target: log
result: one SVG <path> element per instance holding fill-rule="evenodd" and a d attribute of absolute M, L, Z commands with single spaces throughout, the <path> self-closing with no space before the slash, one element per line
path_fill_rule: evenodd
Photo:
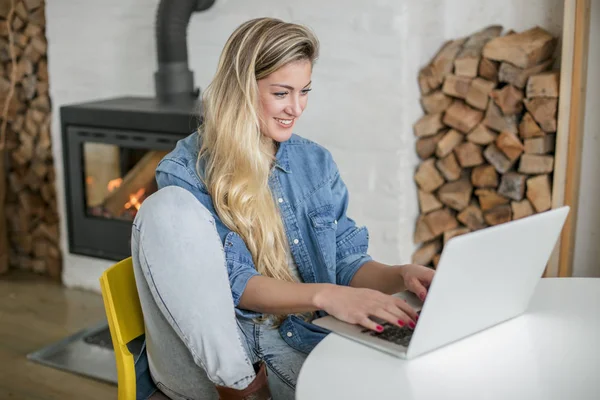
<path fill-rule="evenodd" d="M 528 78 L 531 76 L 547 70 L 551 68 L 554 61 L 555 60 L 549 59 L 535 66 L 529 68 L 523 69 L 506 62 L 500 64 L 498 75 L 499 81 L 508 83 L 520 89 L 525 88 Z"/>
<path fill-rule="evenodd" d="M 440 201 L 447 206 L 457 211 L 461 211 L 468 206 L 471 199 L 473 188 L 468 179 L 462 179 L 452 182 L 446 183 L 439 189 L 437 193 Z"/>
<path fill-rule="evenodd" d="M 481 78 L 474 78 L 471 82 L 466 98 L 466 102 L 473 107 L 482 110 L 486 110 L 489 99 L 489 94 L 495 88 L 495 83 Z"/>
<path fill-rule="evenodd" d="M 470 107 L 460 100 L 455 100 L 449 108 L 444 112 L 443 123 L 461 132 L 466 133 L 470 132 L 483 118 L 483 113 Z"/>
<path fill-rule="evenodd" d="M 501 151 L 498 148 L 494 143 L 492 143 L 486 147 L 483 153 L 484 158 L 501 174 L 505 173 L 513 166 L 516 161 L 512 161 Z"/>
<path fill-rule="evenodd" d="M 558 100 L 557 98 L 535 97 L 536 98 L 526 99 L 523 101 L 526 108 L 532 116 L 533 118 L 539 125 L 543 131 L 549 133 L 556 132 L 557 120 L 556 121 Z"/>
<path fill-rule="evenodd" d="M 530 113 L 526 112 L 523 117 L 519 126 L 519 135 L 525 139 L 535 137 L 541 137 L 545 135 L 545 132 L 543 132 L 533 118 Z"/>
<path fill-rule="evenodd" d="M 507 157 L 511 162 L 517 160 L 524 151 L 524 146 L 516 135 L 508 132 L 501 132 L 496 141 L 497 148 L 501 150 Z"/>
<path fill-rule="evenodd" d="M 444 232 L 458 227 L 458 223 L 456 219 L 448 209 L 444 208 L 442 209 L 433 211 L 425 216 L 425 222 L 429 228 L 434 237 L 440 236 Z"/>
<path fill-rule="evenodd" d="M 418 190 L 418 199 L 421 213 L 425 214 L 438 209 L 442 209 L 443 205 L 437 198 L 434 194 L 430 193 L 420 190 Z"/>
<path fill-rule="evenodd" d="M 422 94 L 427 94 L 440 87 L 446 75 L 452 73 L 453 69 L 454 60 L 456 57 L 466 39 L 449 40 L 443 44 L 438 52 L 434 57 L 431 63 L 420 70 L 418 80 L 420 89 Z"/>
<path fill-rule="evenodd" d="M 506 204 L 507 205 L 502 205 L 490 210 L 484 212 L 484 219 L 488 224 L 492 226 L 497 225 L 511 221 L 512 217 L 512 210 L 510 205 Z"/>
<path fill-rule="evenodd" d="M 435 114 L 440 113 L 444 111 L 450 106 L 452 102 L 452 98 L 448 96 L 441 91 L 438 90 L 430 94 L 421 97 L 421 105 L 425 113 L 430 114 Z"/>
<path fill-rule="evenodd" d="M 436 145 L 436 157 L 442 158 L 448 155 L 456 146 L 462 142 L 464 138 L 462 134 L 451 128 L 444 136 Z"/>
<path fill-rule="evenodd" d="M 462 170 L 460 166 L 457 161 L 456 156 L 451 152 L 445 157 L 436 161 L 436 165 L 437 169 L 441 172 L 445 179 L 445 180 L 449 182 L 454 181 L 460 178 Z"/>
<path fill-rule="evenodd" d="M 454 151 L 459 164 L 461 167 L 466 168 L 474 167 L 480 165 L 484 162 L 482 155 L 482 151 L 481 147 L 471 142 L 465 142 L 455 147 Z"/>
<path fill-rule="evenodd" d="M 528 154 L 545 154 L 553 152 L 555 148 L 555 134 L 548 134 L 542 137 L 536 137 L 524 140 L 524 152 Z"/>
<path fill-rule="evenodd" d="M 540 175 L 528 179 L 526 183 L 526 196 L 533 206 L 537 213 L 549 210 L 551 207 L 551 190 L 549 176 L 547 175 Z"/>
<path fill-rule="evenodd" d="M 508 204 L 510 200 L 500 195 L 496 191 L 489 189 L 476 189 L 475 194 L 478 198 L 481 209 L 484 212 L 492 209 L 498 206 Z"/>
<path fill-rule="evenodd" d="M 491 165 L 485 164 L 473 168 L 471 175 L 471 181 L 473 185 L 478 188 L 496 188 L 499 183 L 498 179 L 498 175 L 495 168 Z"/>
<path fill-rule="evenodd" d="M 436 150 L 437 144 L 443 137 L 447 131 L 444 130 L 433 136 L 421 138 L 416 141 L 416 151 L 418 156 L 423 160 L 427 159 L 434 155 Z"/>
<path fill-rule="evenodd" d="M 418 82 L 420 91 L 422 95 L 428 94 L 437 89 L 441 86 L 442 80 L 435 71 L 434 67 L 431 64 L 424 67 L 419 71 L 418 78 Z"/>
<path fill-rule="evenodd" d="M 450 74 L 445 78 L 442 88 L 442 90 L 446 95 L 462 99 L 466 98 L 470 87 L 472 78 L 462 76 L 458 76 Z"/>
<path fill-rule="evenodd" d="M 432 192 L 438 188 L 444 183 L 444 179 L 438 171 L 435 166 L 435 160 L 433 157 L 422 162 L 419 166 L 417 170 L 414 178 L 416 182 L 422 190 L 429 193 Z"/>
<path fill-rule="evenodd" d="M 416 228 L 413 236 L 413 240 L 414 244 L 424 243 L 435 238 L 429 227 L 426 223 L 425 216 L 421 215 L 418 219 L 416 224 Z"/>
<path fill-rule="evenodd" d="M 442 244 L 440 240 L 433 240 L 424 244 L 413 254 L 412 261 L 413 264 L 423 265 L 427 265 L 431 263 L 434 256 L 440 252 L 442 248 Z"/>
<path fill-rule="evenodd" d="M 516 201 L 521 201 L 525 194 L 526 176 L 515 172 L 508 172 L 503 175 L 501 181 L 500 186 L 498 189 L 498 194 L 513 200 Z"/>
<path fill-rule="evenodd" d="M 149 151 L 138 162 L 125 176 L 120 186 L 108 195 L 103 205 L 104 209 L 108 211 L 113 216 L 119 216 L 123 210 L 125 205 L 130 199 L 130 195 L 134 194 L 141 188 L 145 188 L 151 183 L 155 182 L 154 174 L 156 167 L 160 161 L 169 151 Z"/>
<path fill-rule="evenodd" d="M 462 38 L 445 42 L 434 58 L 432 62 L 432 66 L 434 67 L 435 71 L 442 79 L 444 78 L 453 71 L 454 61 L 457 55 L 465 42 L 466 38 Z"/>
<path fill-rule="evenodd" d="M 473 77 L 477 76 L 482 50 L 486 43 L 487 43 L 492 39 L 499 36 L 503 28 L 497 24 L 493 26 L 489 26 L 471 35 L 466 41 L 454 61 L 455 73 L 460 76 Z"/>
<path fill-rule="evenodd" d="M 482 52 L 484 57 L 497 61 L 506 61 L 520 68 L 529 68 L 551 57 L 556 47 L 557 41 L 550 33 L 539 27 L 535 27 L 523 32 L 495 38 L 486 43 Z"/>
<path fill-rule="evenodd" d="M 466 227 L 461 226 L 461 227 L 444 232 L 443 237 L 443 241 L 444 247 L 448 241 L 453 238 L 470 232 L 470 229 Z"/>
<path fill-rule="evenodd" d="M 495 141 L 498 135 L 483 124 L 479 123 L 467 136 L 467 140 L 473 143 L 480 145 L 487 145 Z"/>
<path fill-rule="evenodd" d="M 500 109 L 505 116 L 513 115 L 521 112 L 523 108 L 523 92 L 515 87 L 509 84 L 500 89 L 495 90 L 491 91 L 489 95 Z"/>
<path fill-rule="evenodd" d="M 459 221 L 466 226 L 472 231 L 474 231 L 485 228 L 486 224 L 484 220 L 482 211 L 479 206 L 473 203 L 460 212 L 457 217 L 458 221 Z"/>
<path fill-rule="evenodd" d="M 492 129 L 499 132 L 505 131 L 516 134 L 518 133 L 517 124 L 517 115 L 503 115 L 499 107 L 493 101 L 489 101 L 488 105 L 483 122 L 483 124 Z"/>
<path fill-rule="evenodd" d="M 415 136 L 418 137 L 425 137 L 432 136 L 439 132 L 444 126 L 442 122 L 442 113 L 438 113 L 436 114 L 427 114 L 422 117 L 415 123 L 413 127 Z"/>
<path fill-rule="evenodd" d="M 549 155 L 525 154 L 520 159 L 519 169 L 518 169 L 520 173 L 527 174 L 535 175 L 551 173 L 553 170 L 554 161 L 554 157 Z"/>
<path fill-rule="evenodd" d="M 478 75 L 482 78 L 492 82 L 497 83 L 499 76 L 499 63 L 486 58 L 482 58 L 479 65 Z"/>
<path fill-rule="evenodd" d="M 545 97 L 557 98 L 559 95 L 559 71 L 553 71 L 544 73 L 533 75 L 528 79 L 526 87 L 526 98 Z"/>
<path fill-rule="evenodd" d="M 513 220 L 524 218 L 533 214 L 534 212 L 532 205 L 528 199 L 524 199 L 518 202 L 515 201 L 511 202 L 512 216 Z"/>

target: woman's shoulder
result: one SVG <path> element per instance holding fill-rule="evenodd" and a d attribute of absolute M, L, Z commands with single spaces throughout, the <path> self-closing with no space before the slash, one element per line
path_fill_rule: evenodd
<path fill-rule="evenodd" d="M 183 181 L 193 186 L 203 189 L 204 185 L 198 175 L 196 166 L 200 144 L 200 135 L 196 131 L 186 137 L 178 141 L 174 149 L 164 156 L 156 167 L 157 179 L 160 185 L 160 180 L 161 176 L 166 175 Z"/>
<path fill-rule="evenodd" d="M 336 168 L 335 162 L 331 153 L 326 147 L 314 141 L 301 136 L 297 134 L 293 134 L 291 138 L 286 142 L 287 154 L 290 164 L 297 166 L 312 166 L 312 168 L 317 168 L 322 171 Z"/>

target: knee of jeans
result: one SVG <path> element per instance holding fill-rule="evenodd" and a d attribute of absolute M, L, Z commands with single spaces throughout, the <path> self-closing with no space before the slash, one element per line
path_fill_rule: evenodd
<path fill-rule="evenodd" d="M 134 222 L 134 226 L 139 230 L 143 229 L 148 225 L 164 228 L 168 226 L 176 226 L 182 229 L 188 226 L 193 227 L 197 229 L 202 227 L 202 222 L 214 224 L 214 219 L 212 215 L 206 208 L 192 193 L 185 189 L 177 186 L 169 186 L 162 188 L 145 199 L 137 213 Z"/>

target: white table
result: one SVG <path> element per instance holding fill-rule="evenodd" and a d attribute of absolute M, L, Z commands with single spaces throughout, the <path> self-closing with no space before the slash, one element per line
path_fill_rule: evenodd
<path fill-rule="evenodd" d="M 359 344 L 335 334 L 330 334 L 309 355 L 300 372 L 296 390 L 296 400 L 341 399 L 371 399 L 375 400 L 396 399 L 424 400 L 428 399 L 481 399 L 600 400 L 600 278 L 544 278 L 539 284 L 529 309 L 526 314 L 412 360 L 406 361 Z"/>

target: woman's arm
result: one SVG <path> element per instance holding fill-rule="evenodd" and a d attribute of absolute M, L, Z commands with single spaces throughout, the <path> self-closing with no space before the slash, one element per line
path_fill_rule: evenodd
<path fill-rule="evenodd" d="M 431 268 L 414 264 L 399 265 L 391 266 L 371 260 L 361 266 L 354 275 L 350 282 L 350 286 L 374 289 L 389 294 L 393 294 L 405 290 L 411 291 L 424 301 L 427 295 L 428 288 L 433 280 L 434 272 Z"/>
<path fill-rule="evenodd" d="M 320 310 L 319 297 L 332 284 L 313 284 L 290 282 L 283 281 L 268 277 L 262 276 L 254 276 L 248 280 L 246 287 L 241 296 L 239 304 L 240 308 L 268 314 L 287 314 L 308 312 Z"/>
<path fill-rule="evenodd" d="M 315 284 L 284 282 L 276 279 L 262 276 L 254 276 L 249 279 L 246 287 L 240 299 L 239 307 L 268 314 L 287 314 L 323 310 L 334 317 L 353 324 L 359 324 L 367 328 L 379 331 L 384 329 L 368 317 L 375 316 L 396 325 L 403 326 L 407 324 L 413 327 L 416 320 L 416 313 L 402 300 L 371 289 L 350 287 L 332 284 Z"/>
<path fill-rule="evenodd" d="M 404 280 L 401 275 L 401 266 L 391 266 L 372 260 L 362 265 L 355 274 L 350 282 L 350 286 L 360 288 L 368 288 L 380 291 L 387 294 L 394 294 L 405 290 Z"/>

